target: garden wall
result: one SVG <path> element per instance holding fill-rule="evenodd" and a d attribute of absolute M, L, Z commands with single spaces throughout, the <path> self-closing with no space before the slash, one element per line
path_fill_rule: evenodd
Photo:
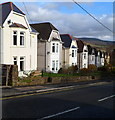
<path fill-rule="evenodd" d="M 0 85 L 3 86 L 13 86 L 13 84 L 15 84 L 17 82 L 18 78 L 18 66 L 16 65 L 12 65 L 0 64 Z"/>
<path fill-rule="evenodd" d="M 44 77 L 38 76 L 36 77 L 24 78 L 19 80 L 18 82 L 14 82 L 16 83 L 12 85 L 17 86 L 23 86 L 34 85 L 38 85 L 53 84 L 58 84 L 62 83 L 77 82 L 83 81 L 96 80 L 101 78 L 98 76 L 93 77 L 95 76 L 77 76 L 63 77 Z"/>

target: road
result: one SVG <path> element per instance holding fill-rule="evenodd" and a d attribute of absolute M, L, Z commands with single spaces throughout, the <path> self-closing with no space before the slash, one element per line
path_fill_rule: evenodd
<path fill-rule="evenodd" d="M 42 94 L 38 94 L 16 98 L 6 99 L 2 101 L 3 115 L 2 117 L 5 118 L 21 118 L 19 119 L 28 118 L 37 120 L 50 119 L 67 119 L 86 118 L 114 118 L 115 110 L 114 105 L 115 97 L 114 84 L 111 82 L 107 82 L 109 83 L 105 84 L 94 86 L 93 85 L 88 87 L 70 89 L 66 90 L 63 91 L 63 90 L 55 92 L 48 93 L 48 92 Z"/>

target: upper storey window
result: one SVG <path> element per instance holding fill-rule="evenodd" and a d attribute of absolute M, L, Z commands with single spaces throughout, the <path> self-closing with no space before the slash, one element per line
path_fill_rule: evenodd
<path fill-rule="evenodd" d="M 13 31 L 13 45 L 17 45 L 17 31 Z"/>
<path fill-rule="evenodd" d="M 24 46 L 24 41 L 25 35 L 24 37 L 24 32 L 20 32 L 20 45 L 23 46 Z"/>

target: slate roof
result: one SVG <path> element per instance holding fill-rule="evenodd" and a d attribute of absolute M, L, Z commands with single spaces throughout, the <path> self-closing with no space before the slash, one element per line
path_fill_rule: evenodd
<path fill-rule="evenodd" d="M 13 11 L 19 13 L 23 15 L 25 15 L 20 9 L 11 2 L 5 2 L 7 3 L 0 4 L 0 13 L 2 13 L 2 19 L 0 16 L 0 25 L 2 26 L 5 21 L 12 10 Z"/>
<path fill-rule="evenodd" d="M 94 48 L 95 56 L 99 55 L 98 54 L 98 52 L 96 48 Z"/>
<path fill-rule="evenodd" d="M 78 48 L 78 53 L 84 52 L 83 51 L 84 43 L 80 40 L 76 40 Z"/>
<path fill-rule="evenodd" d="M 32 31 L 33 32 L 38 33 L 32 26 L 30 26 Z"/>
<path fill-rule="evenodd" d="M 92 53 L 92 47 L 89 45 L 87 45 L 88 49 L 88 54 L 91 55 Z"/>
<path fill-rule="evenodd" d="M 63 46 L 66 48 L 70 48 L 72 41 L 72 39 L 70 35 L 68 34 L 61 34 L 60 36 L 63 43 Z"/>
<path fill-rule="evenodd" d="M 48 40 L 53 29 L 54 30 L 59 31 L 50 23 L 48 22 L 44 23 L 40 23 L 32 24 L 29 25 L 32 26 L 39 34 L 39 38 L 42 38 L 44 40 Z"/>

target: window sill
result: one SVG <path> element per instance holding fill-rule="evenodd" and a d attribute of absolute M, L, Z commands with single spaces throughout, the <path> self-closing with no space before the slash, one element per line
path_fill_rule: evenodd
<path fill-rule="evenodd" d="M 27 46 L 12 46 L 9 48 L 25 48 Z"/>

